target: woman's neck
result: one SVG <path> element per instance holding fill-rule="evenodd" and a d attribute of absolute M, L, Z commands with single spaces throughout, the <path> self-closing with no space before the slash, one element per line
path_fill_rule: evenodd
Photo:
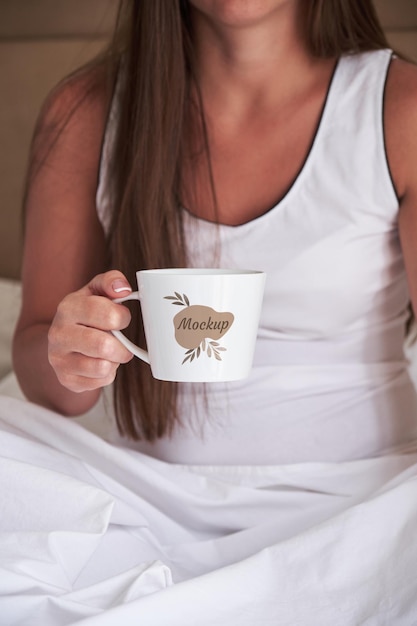
<path fill-rule="evenodd" d="M 311 78 L 312 70 L 317 61 L 309 55 L 303 34 L 303 26 L 299 2 L 285 2 L 262 20 L 241 24 L 219 22 L 193 8 L 192 15 L 198 77 L 205 108 L 208 114 L 231 111 L 236 115 L 248 113 L 254 108 L 258 109 L 273 107 L 289 98 L 294 97 Z"/>

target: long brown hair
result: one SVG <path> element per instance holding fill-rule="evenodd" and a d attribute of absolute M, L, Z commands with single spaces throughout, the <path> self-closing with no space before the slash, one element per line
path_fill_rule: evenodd
<path fill-rule="evenodd" d="M 107 192 L 111 208 L 111 224 L 108 239 L 110 265 L 122 270 L 133 285 L 138 268 L 181 267 L 187 264 L 180 200 L 182 169 L 186 157 L 184 140 L 192 119 L 204 150 L 215 206 L 215 188 L 210 169 L 209 146 L 193 60 L 192 29 L 188 0 L 121 0 L 113 38 L 108 48 L 92 66 L 105 68 L 108 81 L 116 86 L 117 112 L 107 176 L 108 187 Z M 305 35 L 310 51 L 314 56 L 336 58 L 344 54 L 384 48 L 388 45 L 371 0 L 303 0 L 305 4 Z M 147 365 L 135 358 L 128 364 L 120 367 L 114 388 L 114 399 L 119 431 L 130 438 L 152 440 L 171 433 L 180 418 L 177 408 L 178 384 L 153 380 Z M 137 306 L 132 312 L 132 322 L 129 328 L 130 337 L 144 346 L 144 339 L 140 313 Z"/>

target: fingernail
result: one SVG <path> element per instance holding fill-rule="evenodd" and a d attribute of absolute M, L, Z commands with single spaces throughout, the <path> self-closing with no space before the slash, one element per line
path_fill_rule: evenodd
<path fill-rule="evenodd" d="M 116 279 L 112 284 L 112 288 L 115 293 L 128 292 L 132 292 L 132 288 L 124 281 L 121 279 Z"/>

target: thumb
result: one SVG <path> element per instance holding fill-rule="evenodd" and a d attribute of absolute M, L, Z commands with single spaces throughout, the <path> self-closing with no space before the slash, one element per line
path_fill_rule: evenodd
<path fill-rule="evenodd" d="M 119 297 L 127 295 L 132 292 L 132 288 L 123 273 L 117 270 L 110 270 L 110 271 L 97 275 L 88 283 L 87 287 L 92 295 L 106 296 L 113 299 Z"/>

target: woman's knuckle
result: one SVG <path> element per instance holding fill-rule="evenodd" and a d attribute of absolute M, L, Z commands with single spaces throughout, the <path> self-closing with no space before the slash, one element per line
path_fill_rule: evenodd
<path fill-rule="evenodd" d="M 88 318 L 92 326 L 94 321 L 100 320 L 100 328 L 107 330 L 116 329 L 118 326 L 118 314 L 117 307 L 106 298 L 99 296 L 90 298 L 88 310 Z"/>
<path fill-rule="evenodd" d="M 68 371 L 67 365 L 66 361 L 61 352 L 57 350 L 52 347 L 49 347 L 47 355 L 48 356 L 48 360 L 51 366 L 54 370 L 56 372 L 57 376 L 63 374 Z"/>
<path fill-rule="evenodd" d="M 58 319 L 65 313 L 66 307 L 66 297 L 61 301 L 58 304 L 56 309 L 55 318 Z"/>
<path fill-rule="evenodd" d="M 106 378 L 111 373 L 112 369 L 111 363 L 109 361 L 102 359 L 98 359 L 95 365 L 95 373 L 98 378 Z"/>
<path fill-rule="evenodd" d="M 98 340 L 98 346 L 99 358 L 106 360 L 112 360 L 114 349 L 114 345 L 112 336 L 111 336 L 106 333 L 102 333 Z"/>
<path fill-rule="evenodd" d="M 88 312 L 88 316 L 93 319 L 100 319 L 103 315 L 103 308 L 105 305 L 105 300 L 103 297 L 94 295 L 88 298 L 87 305 L 86 307 Z"/>
<path fill-rule="evenodd" d="M 103 381 L 103 386 L 107 386 L 112 384 L 116 378 L 117 368 L 115 368 Z"/>
<path fill-rule="evenodd" d="M 120 329 L 123 325 L 123 310 L 117 305 L 112 305 L 108 313 L 108 325 L 109 329 L 114 330 Z"/>
<path fill-rule="evenodd" d="M 72 391 L 76 391 L 77 389 L 76 381 L 74 376 L 73 376 L 67 372 L 58 370 L 56 372 L 58 380 L 62 386 L 63 386 Z"/>
<path fill-rule="evenodd" d="M 49 329 L 48 332 L 48 343 L 53 346 L 59 343 L 59 333 L 55 325 L 56 324 L 52 324 Z"/>
<path fill-rule="evenodd" d="M 56 310 L 56 316 L 59 318 L 65 318 L 69 310 L 72 310 L 73 306 L 73 298 L 71 294 L 65 296 L 59 303 Z"/>
<path fill-rule="evenodd" d="M 58 369 L 59 363 L 58 356 L 53 350 L 49 349 L 47 355 L 48 361 L 51 366 L 55 371 Z"/>

